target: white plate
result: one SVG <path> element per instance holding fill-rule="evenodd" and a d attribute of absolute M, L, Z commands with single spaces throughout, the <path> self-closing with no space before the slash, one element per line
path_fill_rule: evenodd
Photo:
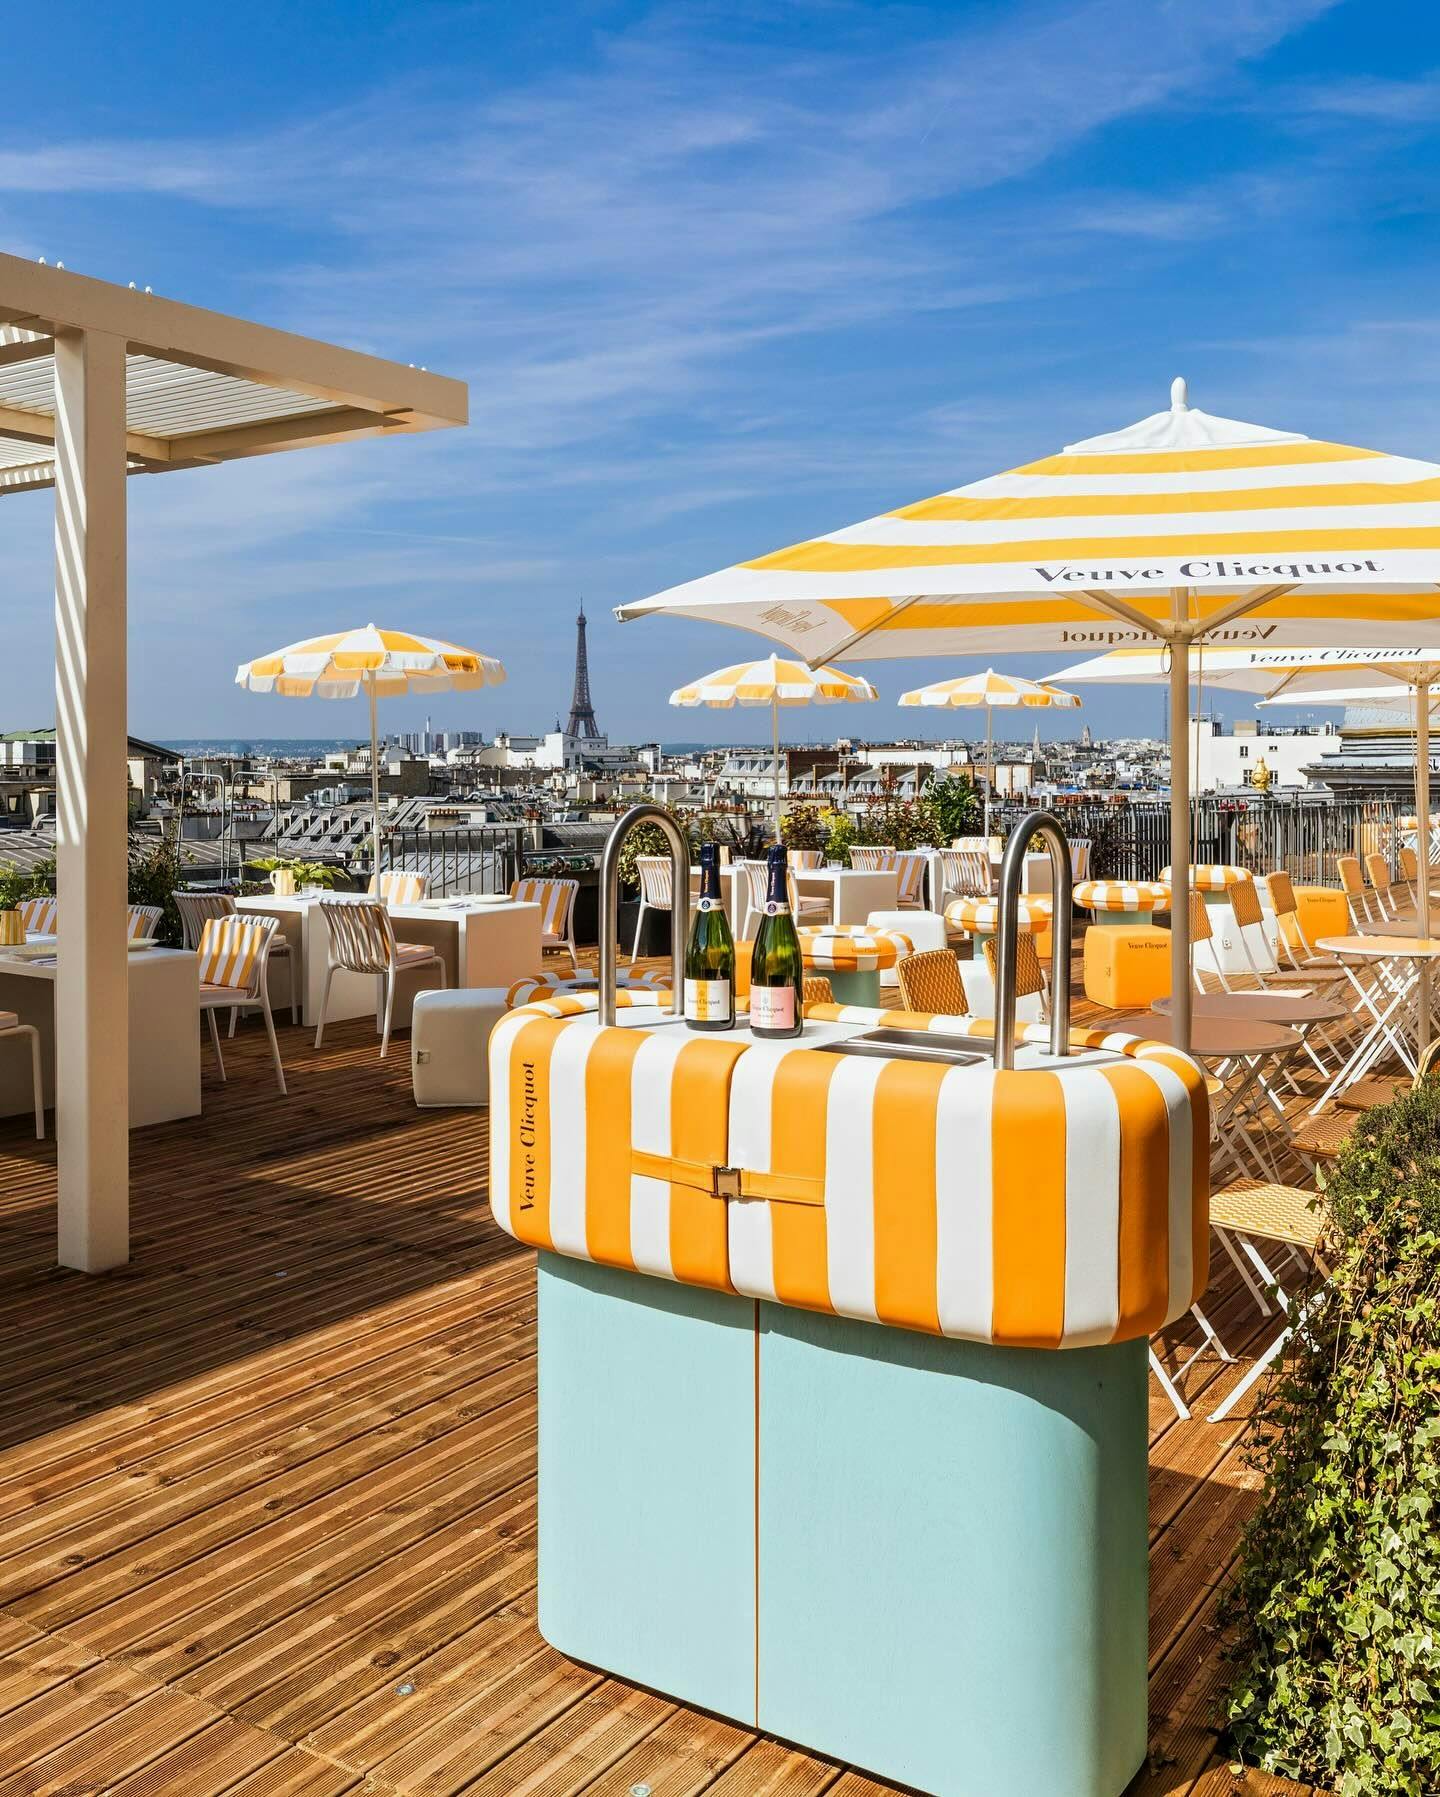
<path fill-rule="evenodd" d="M 464 896 L 458 901 L 466 905 L 492 905 L 507 904 L 512 902 L 508 894 L 469 894 Z"/>
<path fill-rule="evenodd" d="M 53 939 L 48 942 L 34 942 L 24 945 L 14 945 L 2 951 L 7 958 L 19 961 L 29 962 L 53 957 L 56 953 L 56 946 Z"/>
<path fill-rule="evenodd" d="M 150 949 L 158 946 L 158 939 L 151 937 L 129 938 L 127 945 L 129 952 L 133 953 Z"/>

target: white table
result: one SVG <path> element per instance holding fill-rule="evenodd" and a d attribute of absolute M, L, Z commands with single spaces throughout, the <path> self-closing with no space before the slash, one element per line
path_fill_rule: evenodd
<path fill-rule="evenodd" d="M 796 870 L 794 875 L 797 892 L 805 896 L 825 896 L 831 903 L 831 921 L 836 924 L 865 924 L 871 911 L 892 911 L 898 909 L 899 879 L 896 871 L 865 871 L 846 868 L 822 868 Z"/>
<path fill-rule="evenodd" d="M 504 899 L 495 902 L 462 896 L 453 899 L 387 906 L 399 940 L 430 943 L 440 951 L 450 986 L 501 987 L 541 969 L 540 905 Z M 300 894 L 286 897 L 260 894 L 236 900 L 239 909 L 279 917 L 301 982 L 303 1023 L 314 1028 L 318 1023 L 328 960 L 328 931 L 319 905 L 327 895 Z M 341 1021 L 374 1014 L 378 1031 L 383 1020 L 374 976 L 338 971 L 331 988 L 328 1021 Z M 392 1028 L 409 1026 L 412 998 L 432 978 L 422 971 L 411 977 L 402 974 L 397 984 Z"/>
<path fill-rule="evenodd" d="M 201 1113 L 201 1067 L 198 957 L 192 952 L 157 948 L 130 953 L 128 1033 L 130 1127 L 134 1128 L 196 1115 Z M 47 1109 L 56 1104 L 54 999 L 55 959 L 25 961 L 0 950 L 0 1009 L 12 1011 L 39 1033 L 43 1084 Z M 0 1115 L 29 1114 L 32 1108 L 30 1057 L 8 1054 L 0 1058 Z"/>

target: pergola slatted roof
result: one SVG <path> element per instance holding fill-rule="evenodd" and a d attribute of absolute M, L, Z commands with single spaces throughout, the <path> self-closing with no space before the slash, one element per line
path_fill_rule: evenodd
<path fill-rule="evenodd" d="M 126 414 L 130 473 L 157 472 L 285 449 L 390 432 L 410 432 L 467 421 L 465 386 L 427 372 L 188 308 L 167 300 L 0 255 L 0 284 L 9 300 L 18 285 L 34 287 L 36 304 L 0 306 L 0 494 L 50 485 L 54 477 L 54 332 L 69 329 L 102 329 L 126 337 Z M 94 301 L 76 306 L 77 294 Z"/>
<path fill-rule="evenodd" d="M 128 1258 L 128 1057 L 114 1052 L 116 1018 L 128 1014 L 130 961 L 125 934 L 128 812 L 114 769 L 126 750 L 126 477 L 369 436 L 410 433 L 466 423 L 469 402 L 463 382 L 0 253 L 0 494 L 55 485 L 56 859 L 64 948 L 54 981 L 55 1090 L 64 1125 L 59 1132 L 59 1260 L 93 1273 Z"/>

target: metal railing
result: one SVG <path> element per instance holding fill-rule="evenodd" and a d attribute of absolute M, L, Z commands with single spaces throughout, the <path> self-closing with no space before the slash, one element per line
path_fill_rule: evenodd
<path fill-rule="evenodd" d="M 1385 854 L 1392 876 L 1398 876 L 1399 818 L 1414 813 L 1414 800 L 1404 795 L 1360 797 L 1317 794 L 1267 796 L 1241 800 L 1202 795 L 1192 799 L 1192 860 L 1243 866 L 1256 873 L 1287 870 L 1298 883 L 1337 884 L 1336 861 L 1342 855 Z M 1043 803 L 1002 805 L 992 810 L 993 828 L 1006 837 L 1024 817 L 1041 807 L 1055 811 L 1071 841 L 1081 837 L 1091 842 L 1090 869 L 1095 878 L 1154 880 L 1170 859 L 1169 801 L 1148 797 L 1117 802 L 1101 799 L 1051 799 Z"/>
<path fill-rule="evenodd" d="M 417 872 L 426 875 L 428 895 L 437 897 L 471 893 L 504 893 L 520 875 L 523 856 L 529 845 L 529 832 L 524 824 L 502 824 L 450 830 L 400 829 L 388 832 L 383 843 L 385 869 Z"/>

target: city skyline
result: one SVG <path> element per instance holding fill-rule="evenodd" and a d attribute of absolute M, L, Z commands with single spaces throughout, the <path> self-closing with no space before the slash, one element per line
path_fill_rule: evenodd
<path fill-rule="evenodd" d="M 1090 0 L 1078 6 L 915 6 L 897 35 L 879 8 L 736 9 L 723 40 L 687 11 L 620 4 L 550 9 L 543 20 L 497 6 L 250 9 L 243 19 L 177 18 L 160 43 L 132 44 L 97 7 L 71 49 L 63 128 L 41 89 L 15 95 L 0 133 L 0 241 L 14 251 L 439 369 L 471 381 L 473 424 L 464 433 L 236 465 L 224 477 L 131 482 L 131 727 L 139 734 L 360 735 L 360 706 L 272 706 L 230 687 L 235 662 L 314 630 L 367 621 L 413 626 L 501 657 L 511 684 L 457 709 L 456 728 L 536 732 L 567 712 L 574 611 L 585 597 L 595 709 L 613 741 L 683 738 L 664 700 L 673 686 L 764 646 L 763 640 L 673 620 L 617 626 L 611 605 L 1019 462 L 1156 410 L 1178 372 L 1207 411 L 1431 457 L 1440 338 L 1430 318 L 1434 273 L 1435 17 L 1416 5 L 1391 8 L 1384 33 L 1356 0 L 1226 0 L 1203 11 Z M 0 575 L 9 604 L 0 720 L 49 719 L 53 656 L 49 499 L 7 498 Z M 1092 688 L 1084 714 L 1098 735 L 1158 733 L 1163 695 Z M 873 737 L 897 694 L 943 670 L 922 661 L 866 667 L 882 704 L 825 714 Z M 302 70 L 322 57 L 345 97 L 316 111 Z M 744 712 L 706 720 L 712 741 L 748 742 L 761 726 Z M 11 25 L 18 55 L 40 54 L 50 21 L 27 15 Z M 388 726 L 413 730 L 424 703 L 398 701 Z M 1047 675 L 1058 661 L 1010 657 L 1008 671 Z"/>

